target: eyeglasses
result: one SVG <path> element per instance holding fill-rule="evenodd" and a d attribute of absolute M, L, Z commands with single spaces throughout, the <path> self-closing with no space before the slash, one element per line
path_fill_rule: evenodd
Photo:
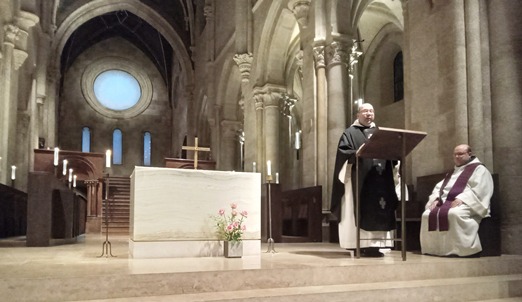
<path fill-rule="evenodd" d="M 457 156 L 463 156 L 469 154 L 469 152 L 458 152 L 460 153 L 455 153 L 452 155 Z"/>

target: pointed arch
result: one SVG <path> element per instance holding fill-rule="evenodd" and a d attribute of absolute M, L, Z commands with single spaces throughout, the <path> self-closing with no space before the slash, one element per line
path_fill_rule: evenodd
<path fill-rule="evenodd" d="M 294 30 L 298 25 L 294 15 L 291 11 L 283 7 L 283 1 L 276 1 L 270 6 L 263 28 L 260 39 L 263 43 L 258 48 L 258 53 L 253 62 L 252 78 L 255 86 L 261 87 L 268 83 L 276 85 L 285 85 L 285 77 L 286 59 L 289 55 L 289 46 L 294 34 Z"/>

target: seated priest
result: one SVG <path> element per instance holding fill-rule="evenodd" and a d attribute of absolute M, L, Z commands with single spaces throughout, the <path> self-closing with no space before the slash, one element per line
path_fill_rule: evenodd
<path fill-rule="evenodd" d="M 490 200 L 492 196 L 494 187 L 492 177 L 487 168 L 472 154 L 470 146 L 462 144 L 454 147 L 453 158 L 455 165 L 454 170 L 447 173 L 445 178 L 436 184 L 425 207 L 425 211 L 422 215 L 420 238 L 422 253 L 441 256 L 479 256 L 482 249 L 478 233 L 479 225 L 482 219 L 490 215 Z"/>

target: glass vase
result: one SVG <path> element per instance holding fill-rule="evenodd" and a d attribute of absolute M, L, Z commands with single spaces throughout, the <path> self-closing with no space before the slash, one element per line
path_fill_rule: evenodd
<path fill-rule="evenodd" d="M 228 258 L 241 258 L 243 253 L 243 242 L 241 241 L 224 241 L 224 256 Z"/>

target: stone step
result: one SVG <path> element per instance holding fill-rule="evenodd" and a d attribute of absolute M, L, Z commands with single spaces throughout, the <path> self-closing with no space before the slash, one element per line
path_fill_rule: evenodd
<path fill-rule="evenodd" d="M 348 301 L 352 302 L 381 301 L 391 302 L 416 301 L 479 301 L 498 302 L 522 301 L 522 274 L 516 275 L 503 275 L 479 277 L 424 280 L 379 282 L 375 283 L 363 283 L 320 286 L 273 288 L 231 291 L 221 291 L 202 293 L 139 297 L 132 297 L 88 301 L 143 301 L 144 297 L 148 301 L 171 301 L 175 302 L 210 301 L 247 301 L 257 302 L 271 301 L 279 302 L 294 301 L 298 302 L 317 301 Z M 490 298 L 495 300 L 476 300 Z"/>
<path fill-rule="evenodd" d="M 129 234 L 130 212 L 130 177 L 110 177 L 110 187 L 109 192 L 110 198 L 109 233 L 124 234 Z M 106 233 L 105 222 L 102 222 L 102 234 Z M 103 216 L 105 216 L 106 211 L 105 206 L 102 209 Z"/>
<path fill-rule="evenodd" d="M 87 300 L 106 299 L 102 301 L 297 301 L 301 302 L 312 301 L 466 301 L 522 297 L 522 262 L 520 256 L 487 257 L 470 259 L 426 257 L 411 255 L 409 261 L 397 261 L 389 255 L 382 259 L 355 259 L 345 256 L 334 265 L 324 264 L 328 258 L 317 261 L 318 257 L 331 257 L 335 255 L 327 252 L 315 253 L 310 248 L 306 254 L 280 253 L 231 259 L 193 258 L 165 260 L 141 259 L 132 264 L 130 274 L 97 274 L 97 270 L 85 270 L 83 275 L 72 276 L 65 272 L 44 278 L 28 274 L 22 278 L 1 279 L 8 276 L 0 277 L 0 293 L 3 287 L 10 290 L 9 301 L 42 301 L 40 295 L 41 289 L 62 289 L 52 293 L 53 301 Z M 162 272 L 169 264 L 193 269 L 185 272 Z M 113 258 L 109 261 L 90 260 L 90 266 L 95 261 L 116 267 L 120 258 Z M 222 269 L 205 270 L 209 263 L 221 263 Z M 299 265 L 288 266 L 287 263 L 296 258 L 307 259 Z M 122 254 L 121 264 L 130 265 Z M 256 269 L 257 263 L 265 263 Z"/>

